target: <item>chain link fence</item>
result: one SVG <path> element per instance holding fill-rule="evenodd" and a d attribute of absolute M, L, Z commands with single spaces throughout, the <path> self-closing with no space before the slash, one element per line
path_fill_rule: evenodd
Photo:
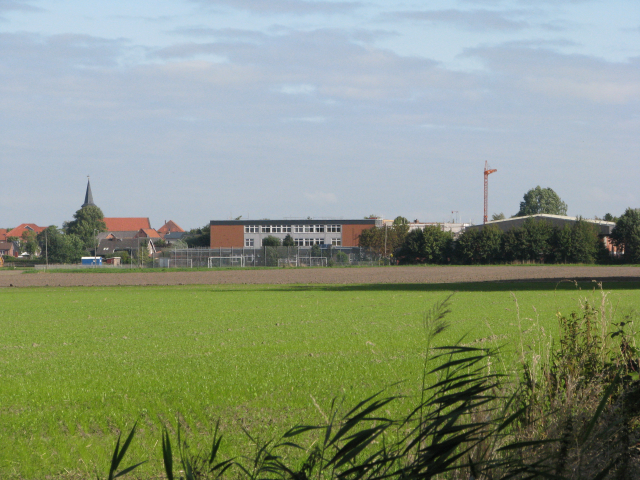
<path fill-rule="evenodd" d="M 158 258 L 154 261 L 154 266 L 162 268 L 197 268 L 252 267 L 294 267 L 317 266 L 372 265 L 380 264 L 379 256 L 359 247 L 337 247 L 316 245 L 309 247 L 285 247 L 233 248 L 200 248 L 176 249 L 164 252 L 162 257 Z"/>

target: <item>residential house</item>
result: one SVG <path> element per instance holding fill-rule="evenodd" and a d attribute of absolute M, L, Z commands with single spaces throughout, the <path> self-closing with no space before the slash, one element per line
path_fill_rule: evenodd
<path fill-rule="evenodd" d="M 0 242 L 0 256 L 15 257 L 20 253 L 16 246 L 14 242 L 11 242 L 4 241 Z"/>
<path fill-rule="evenodd" d="M 6 238 L 13 237 L 22 238 L 23 233 L 28 232 L 34 232 L 37 234 L 45 230 L 48 227 L 42 227 L 32 223 L 24 223 L 12 229 L 8 232 L 6 232 Z"/>
<path fill-rule="evenodd" d="M 163 238 L 168 234 L 175 233 L 186 233 L 183 229 L 171 220 L 167 221 L 169 222 L 165 221 L 165 224 L 157 230 L 158 234 Z"/>
<path fill-rule="evenodd" d="M 119 251 L 126 251 L 131 255 L 136 255 L 142 250 L 147 257 L 155 254 L 156 250 L 151 238 L 144 239 L 140 238 L 127 238 L 123 239 L 112 236 L 111 237 L 103 239 L 99 241 L 96 256 L 100 256 L 104 257 L 118 252 Z"/>
<path fill-rule="evenodd" d="M 149 238 L 153 240 L 157 239 L 161 239 L 161 237 L 157 231 L 153 229 L 149 228 L 141 228 L 135 236 L 134 238 Z"/>

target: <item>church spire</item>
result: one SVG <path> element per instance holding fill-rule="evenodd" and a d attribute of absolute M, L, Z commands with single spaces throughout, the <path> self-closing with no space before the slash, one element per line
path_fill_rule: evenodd
<path fill-rule="evenodd" d="M 87 176 L 88 180 L 85 198 L 84 205 L 83 203 L 82 208 L 83 208 L 87 206 L 96 206 L 93 201 L 93 199 L 90 185 L 89 176 Z"/>

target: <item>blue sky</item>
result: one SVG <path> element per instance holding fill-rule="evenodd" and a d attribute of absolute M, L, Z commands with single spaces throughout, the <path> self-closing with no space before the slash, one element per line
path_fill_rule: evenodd
<path fill-rule="evenodd" d="M 482 222 L 484 161 L 499 171 L 490 177 L 489 213 L 515 214 L 525 192 L 536 185 L 553 188 L 569 206 L 569 215 L 598 216 L 640 206 L 640 2 L 580 0 L 438 0 L 429 2 L 378 0 L 156 0 L 124 1 L 0 0 L 0 160 L 4 174 L 0 196 L 0 227 L 12 227 L 24 222 L 62 225 L 81 206 L 88 174 L 96 202 L 107 216 L 148 216 L 156 229 L 171 218 L 186 229 L 204 225 L 211 219 L 311 217 L 359 218 L 369 214 L 433 221 L 448 221 L 456 210 L 463 221 Z"/>

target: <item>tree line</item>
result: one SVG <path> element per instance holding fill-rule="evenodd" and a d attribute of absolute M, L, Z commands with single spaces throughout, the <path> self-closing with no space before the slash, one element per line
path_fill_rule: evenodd
<path fill-rule="evenodd" d="M 481 229 L 467 229 L 456 238 L 452 232 L 444 231 L 440 224 L 410 231 L 408 224 L 403 217 L 398 217 L 391 226 L 379 227 L 364 231 L 360 236 L 360 245 L 381 256 L 386 256 L 401 264 L 485 264 L 508 263 L 610 263 L 612 259 L 600 235 L 598 226 L 579 217 L 576 221 L 563 227 L 557 227 L 542 219 L 527 218 L 521 226 L 504 232 L 495 225 L 486 225 Z M 640 263 L 640 210 L 628 208 L 617 220 L 610 242 L 624 252 L 622 260 L 627 263 Z"/>

